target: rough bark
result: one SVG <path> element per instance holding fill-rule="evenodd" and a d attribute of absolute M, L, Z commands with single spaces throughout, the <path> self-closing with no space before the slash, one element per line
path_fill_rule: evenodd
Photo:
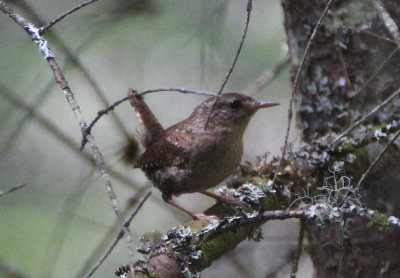
<path fill-rule="evenodd" d="M 302 132 L 302 139 L 309 144 L 314 144 L 316 139 L 329 134 L 341 132 L 400 87 L 399 71 L 400 54 L 395 51 L 398 46 L 394 39 L 395 34 L 389 31 L 376 7 L 372 1 L 333 1 L 330 11 L 321 26 L 312 44 L 304 65 L 296 91 L 296 109 L 298 126 Z M 315 221 L 307 221 L 306 227 L 308 234 L 311 257 L 315 267 L 314 277 L 400 277 L 400 269 L 399 265 L 400 251 L 397 247 L 400 239 L 399 231 L 390 232 L 368 225 L 357 217 L 348 220 L 347 225 L 317 226 Z M 397 146 L 392 146 L 361 186 L 362 204 L 386 214 L 399 216 L 399 190 L 400 182 L 399 151 Z M 284 10 L 285 24 L 291 58 L 293 77 L 311 33 L 328 1 L 305 0 L 301 1 L 282 0 L 282 5 Z M 382 148 L 382 144 L 374 143 L 352 152 L 353 162 L 344 164 L 346 173 L 356 182 Z M 399 123 L 400 100 L 398 96 L 368 121 L 352 132 L 352 138 L 356 138 L 372 125 L 376 127 L 392 123 Z M 381 2 L 398 27 L 400 23 L 400 2 L 386 0 Z M 315 174 L 321 179 L 325 173 L 322 171 Z M 374 35 L 387 38 L 393 41 L 385 40 Z"/>

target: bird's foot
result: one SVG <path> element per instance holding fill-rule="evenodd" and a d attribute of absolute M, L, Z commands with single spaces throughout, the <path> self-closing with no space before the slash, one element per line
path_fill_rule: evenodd
<path fill-rule="evenodd" d="M 171 196 L 170 196 L 163 194 L 162 196 L 164 201 L 170 204 L 184 212 L 190 216 L 194 220 L 198 220 L 205 221 L 209 223 L 215 223 L 215 221 L 219 221 L 218 217 L 213 215 L 198 214 L 194 213 L 191 211 L 186 209 L 177 203 L 172 200 Z"/>
<path fill-rule="evenodd" d="M 218 222 L 219 220 L 219 218 L 217 216 L 213 215 L 207 215 L 200 213 L 196 213 L 192 215 L 193 220 L 203 221 L 208 222 L 212 224 Z"/>
<path fill-rule="evenodd" d="M 223 203 L 235 206 L 239 206 L 245 208 L 249 207 L 249 204 L 245 202 L 230 198 L 218 195 L 215 194 L 207 191 L 201 191 L 200 193 L 215 199 L 220 202 Z"/>

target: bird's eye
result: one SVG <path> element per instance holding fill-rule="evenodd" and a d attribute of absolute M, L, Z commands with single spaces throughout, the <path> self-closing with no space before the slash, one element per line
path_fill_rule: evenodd
<path fill-rule="evenodd" d="M 237 110 L 243 106 L 242 102 L 239 100 L 234 100 L 230 102 L 230 107 L 235 110 Z"/>

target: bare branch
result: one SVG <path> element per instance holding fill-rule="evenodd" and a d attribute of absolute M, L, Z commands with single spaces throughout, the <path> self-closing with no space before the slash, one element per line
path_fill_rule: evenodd
<path fill-rule="evenodd" d="M 0 0 L 0 10 L 11 18 L 27 32 L 38 46 L 48 63 L 54 75 L 57 82 L 65 96 L 79 124 L 82 133 L 84 134 L 87 127 L 87 124 L 83 116 L 79 105 L 75 99 L 74 95 L 55 59 L 53 54 L 48 46 L 48 42 L 41 36 L 38 28 L 34 25 L 26 21 L 23 17 L 16 13 L 2 1 Z M 106 170 L 104 161 L 101 152 L 96 144 L 93 136 L 89 134 L 86 137 L 91 147 L 97 166 L 104 181 L 107 193 L 114 211 L 120 224 L 121 228 L 125 232 L 128 252 L 131 264 L 133 266 L 133 249 L 132 240 L 129 229 L 124 226 L 124 221 L 120 211 L 120 209 L 109 175 Z"/>
<path fill-rule="evenodd" d="M 333 146 L 337 143 L 345 136 L 348 134 L 355 128 L 360 124 L 366 120 L 374 114 L 388 103 L 394 98 L 400 94 L 400 88 L 394 92 L 387 98 L 378 105 L 376 106 L 364 116 L 359 120 L 352 125 L 336 138 L 329 144 L 332 146 Z"/>
<path fill-rule="evenodd" d="M 368 35 L 379 39 L 380 40 L 394 44 L 398 45 L 397 44 L 394 40 L 393 40 L 389 38 L 382 36 L 378 34 L 376 34 L 370 31 L 365 29 L 361 29 L 353 27 L 342 27 L 342 28 L 350 30 L 354 32 L 363 33 L 367 34 Z"/>
<path fill-rule="evenodd" d="M 381 0 L 372 0 L 374 6 L 385 25 L 387 29 L 391 34 L 396 43 L 400 46 L 400 33 L 399 29 L 394 20 L 390 15 L 384 6 Z"/>
<path fill-rule="evenodd" d="M 241 40 L 240 41 L 239 46 L 235 55 L 234 60 L 222 84 L 218 92 L 218 95 L 220 95 L 225 87 L 227 82 L 228 82 L 229 78 L 233 71 L 233 69 L 234 69 L 239 56 L 246 37 L 250 20 L 252 8 L 252 0 L 248 0 L 247 5 L 247 16 L 246 21 Z"/>
<path fill-rule="evenodd" d="M 272 68 L 268 69 L 257 77 L 254 81 L 248 84 L 247 85 L 242 91 L 245 94 L 251 96 L 255 95 L 265 87 L 270 84 L 271 80 L 272 82 L 276 76 L 289 65 L 290 57 L 288 53 L 279 61 Z"/>
<path fill-rule="evenodd" d="M 399 136 L 400 134 L 400 130 L 398 131 L 397 131 L 393 138 L 389 141 L 383 149 L 375 159 L 369 166 L 367 170 L 364 172 L 357 185 L 356 189 L 358 190 L 361 184 L 373 168 L 379 161 L 387 150 L 394 142 Z"/>
<path fill-rule="evenodd" d="M 127 96 L 113 103 L 113 104 L 106 108 L 102 110 L 98 111 L 98 114 L 92 122 L 91 122 L 83 135 L 82 141 L 81 144 L 81 150 L 83 150 L 87 142 L 86 136 L 91 134 L 91 131 L 93 127 L 97 122 L 102 117 L 107 114 L 116 107 L 133 97 Z M 201 92 L 186 90 L 187 89 L 171 88 L 165 89 L 163 88 L 159 88 L 161 89 L 157 89 L 147 90 L 136 94 L 139 95 L 145 95 L 150 93 L 163 92 L 176 92 L 184 94 L 191 94 L 211 97 L 216 95 Z"/>
<path fill-rule="evenodd" d="M 296 89 L 299 79 L 305 60 L 306 56 L 307 56 L 312 42 L 315 37 L 318 30 L 321 25 L 323 20 L 328 12 L 333 1 L 334 0 L 329 0 L 316 24 L 310 37 L 307 44 L 295 77 L 292 88 L 291 97 L 289 102 L 288 117 L 288 123 L 285 138 L 284 145 L 282 150 L 282 154 L 273 179 L 273 182 L 275 182 L 277 176 L 283 160 L 285 157 L 287 149 L 288 141 L 291 125 L 293 114 L 293 103 Z"/>
<path fill-rule="evenodd" d="M 374 71 L 362 85 L 360 89 L 359 89 L 353 94 L 356 95 L 362 92 L 367 86 L 377 75 L 383 68 L 393 57 L 400 49 L 400 46 L 399 46 L 394 49 L 394 50 L 390 52 L 386 58 L 378 65 Z"/>
<path fill-rule="evenodd" d="M 80 269 L 75 276 L 75 277 L 79 278 L 84 277 L 92 270 L 93 266 L 97 264 L 110 247 L 109 248 L 109 244 L 114 240 L 116 232 L 120 231 L 119 224 L 117 220 L 108 230 L 104 236 L 99 240 L 97 245 L 92 251 L 90 255 L 84 261 Z M 135 193 L 135 195 L 129 198 L 128 205 L 124 208 L 123 213 L 125 219 L 128 218 L 128 213 L 130 213 L 133 207 L 139 202 L 143 195 L 146 190 L 147 192 L 152 185 L 148 184 L 149 185 L 143 187 Z"/>
<path fill-rule="evenodd" d="M 99 1 L 97 0 L 89 0 L 79 5 L 63 14 L 57 18 L 53 20 L 49 23 L 41 28 L 41 34 L 42 34 L 54 25 L 63 19 L 67 16 L 71 14 L 90 4 Z"/>
<path fill-rule="evenodd" d="M 252 0 L 248 0 L 247 5 L 247 16 L 245 26 L 244 28 L 242 37 L 240 41 L 239 46 L 237 50 L 232 64 L 217 94 L 218 95 L 220 95 L 225 87 L 234 69 L 239 56 L 246 36 L 250 20 L 251 13 L 252 9 Z M 218 99 L 216 99 L 212 107 L 209 115 L 205 125 L 205 129 L 207 128 L 208 124 L 209 121 L 213 111 L 218 101 Z"/>
<path fill-rule="evenodd" d="M 27 185 L 25 184 L 21 184 L 23 185 L 19 185 L 12 188 L 7 191 L 3 192 L 0 191 L 0 197 L 1 197 L 10 193 L 21 189 L 25 187 Z"/>
<path fill-rule="evenodd" d="M 78 185 L 74 188 L 74 192 L 68 196 L 59 213 L 53 230 L 51 234 L 48 238 L 45 250 L 44 257 L 45 264 L 43 265 L 43 269 L 44 277 L 54 277 L 54 270 L 59 260 L 62 253 L 61 251 L 63 247 L 75 217 L 76 217 L 76 211 L 79 206 L 83 200 L 84 194 L 89 187 L 90 178 L 94 173 L 94 171 L 90 171 L 92 172 Z"/>
<path fill-rule="evenodd" d="M 124 235 L 124 231 L 120 230 L 116 238 L 104 255 L 91 271 L 89 273 L 86 277 L 87 278 L 91 277 L 108 257 L 121 239 L 122 239 Z M 151 190 L 150 192 L 148 192 L 135 210 L 124 224 L 124 226 L 129 227 L 131 222 L 140 210 L 151 194 Z"/>
<path fill-rule="evenodd" d="M 74 153 L 91 163 L 93 165 L 95 165 L 95 161 L 91 155 L 85 152 L 81 152 L 73 138 L 72 138 L 67 134 L 60 129 L 51 121 L 42 114 L 35 110 L 31 105 L 27 104 L 17 97 L 17 94 L 12 92 L 2 84 L 0 82 L 0 96 L 2 97 L 14 105 L 26 111 L 37 123 L 46 130 L 52 135 L 56 137 L 62 143 L 69 148 L 74 151 Z M 107 170 L 111 176 L 120 181 L 131 188 L 138 189 L 138 186 L 132 182 L 132 180 L 126 176 L 112 169 L 107 168 Z"/>
<path fill-rule="evenodd" d="M 48 30 L 46 33 L 47 36 L 51 36 L 51 38 L 61 49 L 66 54 L 67 58 L 67 63 L 70 63 L 80 71 L 89 84 L 93 88 L 94 92 L 103 104 L 105 106 L 109 106 L 109 103 L 106 97 L 106 93 L 104 92 L 96 81 L 94 77 L 77 56 L 76 53 L 84 47 L 87 47 L 90 42 L 93 42 L 93 37 L 86 37 L 86 43 L 81 46 L 73 53 L 68 46 L 56 33 L 52 32 L 52 30 Z M 20 6 L 29 13 L 38 24 L 44 25 L 43 21 L 37 13 L 23 0 L 19 0 Z M 126 139 L 130 138 L 129 134 L 126 129 L 122 122 L 116 114 L 112 114 L 111 119 L 114 123 L 118 130 Z M 96 32 L 96 36 L 98 35 Z"/>

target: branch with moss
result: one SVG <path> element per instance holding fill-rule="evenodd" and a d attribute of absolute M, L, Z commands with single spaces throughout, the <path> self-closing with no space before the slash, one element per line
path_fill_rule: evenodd
<path fill-rule="evenodd" d="M 258 239 L 256 230 L 264 223 L 270 220 L 282 220 L 296 218 L 320 222 L 321 226 L 330 223 L 341 222 L 344 217 L 357 217 L 363 220 L 367 228 L 374 227 L 382 232 L 392 229 L 400 229 L 399 219 L 393 217 L 388 217 L 376 211 L 351 207 L 346 209 L 332 206 L 326 203 L 319 203 L 311 205 L 303 205 L 297 209 L 291 210 L 257 211 L 250 213 L 244 213 L 240 216 L 228 217 L 218 223 L 205 226 L 196 226 L 194 221 L 189 227 L 178 227 L 171 230 L 165 235 L 158 232 L 148 233 L 141 240 L 144 245 L 138 250 L 146 256 L 145 260 L 136 262 L 134 276 L 130 273 L 127 267 L 120 267 L 116 272 L 117 277 L 193 277 L 197 273 L 207 267 L 214 261 L 227 252 L 235 248 L 238 243 L 248 238 Z"/>

